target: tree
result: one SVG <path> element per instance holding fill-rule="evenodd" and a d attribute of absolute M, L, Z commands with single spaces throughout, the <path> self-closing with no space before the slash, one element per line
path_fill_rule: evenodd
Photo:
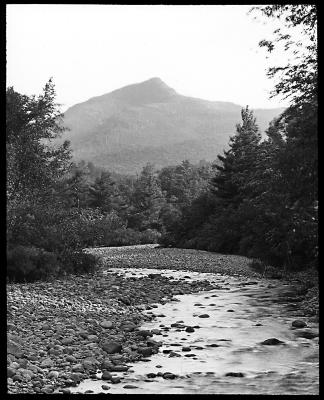
<path fill-rule="evenodd" d="M 134 190 L 132 196 L 132 204 L 133 210 L 132 215 L 129 220 L 129 226 L 132 227 L 136 226 L 141 230 L 149 228 L 155 229 L 160 227 L 160 213 L 165 201 L 163 194 L 160 188 L 156 177 L 154 173 L 154 169 L 152 165 L 148 163 L 142 170 L 140 175 L 134 184 Z"/>
<path fill-rule="evenodd" d="M 100 208 L 104 212 L 109 212 L 112 210 L 114 197 L 115 197 L 115 182 L 113 181 L 109 172 L 102 172 L 100 176 L 95 180 L 94 184 L 89 187 L 89 201 L 88 203 L 90 207 L 96 207 Z"/>
<path fill-rule="evenodd" d="M 7 195 L 8 201 L 20 201 L 39 197 L 45 195 L 50 187 L 67 171 L 70 166 L 71 154 L 67 140 L 60 146 L 53 145 L 53 140 L 60 136 L 65 130 L 61 125 L 62 114 L 58 111 L 58 106 L 55 102 L 55 92 L 54 85 L 50 79 L 45 86 L 42 94 L 37 97 L 22 95 L 15 91 L 13 87 L 8 88 L 6 94 L 6 139 L 7 161 Z"/>
<path fill-rule="evenodd" d="M 67 174 L 64 180 L 61 185 L 60 193 L 66 206 L 80 209 L 87 206 L 89 201 L 89 183 L 88 178 L 89 174 L 89 170 L 85 163 L 86 162 L 81 162 L 77 165 L 73 164 L 72 169 L 69 174 Z"/>
<path fill-rule="evenodd" d="M 218 155 L 218 159 L 222 162 L 222 165 L 214 165 L 218 172 L 212 180 L 212 191 L 225 208 L 230 205 L 236 206 L 240 204 L 246 196 L 252 196 L 251 189 L 249 185 L 251 176 L 256 164 L 256 156 L 261 136 L 252 111 L 247 107 L 241 111 L 242 120 L 242 124 L 237 124 L 236 131 L 236 135 L 232 136 L 229 143 L 230 149 L 224 152 L 224 156 Z"/>
<path fill-rule="evenodd" d="M 277 48 L 281 46 L 285 51 L 293 55 L 286 65 L 274 66 L 267 71 L 270 78 L 279 78 L 272 93 L 272 97 L 281 94 L 286 98 L 290 98 L 294 105 L 317 102 L 317 79 L 318 75 L 317 52 L 317 9 L 315 4 L 281 5 L 273 5 L 257 7 L 253 7 L 251 11 L 256 10 L 268 18 L 276 18 L 284 21 L 284 26 L 274 32 L 274 39 L 271 40 L 267 39 L 260 41 L 259 45 L 266 48 L 270 53 L 275 52 Z M 300 39 L 300 34 L 296 39 L 295 31 L 301 32 L 304 38 Z"/>

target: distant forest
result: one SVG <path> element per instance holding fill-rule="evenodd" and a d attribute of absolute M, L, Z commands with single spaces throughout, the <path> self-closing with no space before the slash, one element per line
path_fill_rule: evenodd
<path fill-rule="evenodd" d="M 252 111 L 247 106 L 241 110 L 241 123 L 234 127 L 228 149 L 223 154 L 215 155 L 216 163 L 203 162 L 195 165 L 186 160 L 179 164 L 155 170 L 154 165 L 147 164 L 137 176 L 127 176 L 104 170 L 86 161 L 73 164 L 69 142 L 54 146 L 49 143 L 64 132 L 60 122 L 61 115 L 55 100 L 55 87 L 50 79 L 40 96 L 26 96 L 15 91 L 13 87 L 7 88 L 7 128 L 6 132 L 7 166 L 7 274 L 9 280 L 27 281 L 76 272 L 90 272 L 95 268 L 96 258 L 82 251 L 85 247 L 156 243 L 166 246 L 192 248 L 224 253 L 244 255 L 281 270 L 293 271 L 317 267 L 318 245 L 317 237 L 318 215 L 317 136 L 317 80 L 316 7 L 311 5 L 273 5 L 260 8 L 262 13 L 270 18 L 284 16 L 287 26 L 301 26 L 309 43 L 306 53 L 301 55 L 297 65 L 276 66 L 269 70 L 269 77 L 275 80 L 274 93 L 290 98 L 291 104 L 280 116 L 271 122 L 263 139 Z M 277 31 L 278 39 L 272 42 L 265 40 L 259 44 L 271 52 L 280 42 L 293 49 L 297 44 Z"/>

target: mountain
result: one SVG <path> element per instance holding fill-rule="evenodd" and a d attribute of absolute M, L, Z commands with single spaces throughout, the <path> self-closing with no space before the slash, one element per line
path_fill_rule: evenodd
<path fill-rule="evenodd" d="M 64 114 L 64 125 L 70 129 L 62 135 L 64 140 L 70 140 L 75 161 L 83 160 L 92 162 L 97 165 L 119 173 L 138 173 L 147 162 L 151 162 L 158 168 L 179 163 L 186 158 L 195 163 L 203 159 L 211 162 L 227 147 L 229 136 L 235 134 L 235 125 L 241 121 L 240 112 L 242 107 L 231 102 L 210 101 L 181 95 L 167 85 L 160 78 L 153 78 L 146 81 L 121 88 L 104 95 L 92 98 L 69 108 Z M 254 110 L 261 131 L 265 130 L 271 120 L 282 112 L 282 108 L 275 109 L 258 109 Z"/>

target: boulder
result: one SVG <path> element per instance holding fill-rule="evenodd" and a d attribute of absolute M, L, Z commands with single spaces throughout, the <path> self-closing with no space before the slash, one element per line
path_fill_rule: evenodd
<path fill-rule="evenodd" d="M 122 345 L 119 343 L 112 341 L 104 341 L 101 346 L 103 350 L 109 354 L 112 354 L 121 352 L 122 348 Z"/>

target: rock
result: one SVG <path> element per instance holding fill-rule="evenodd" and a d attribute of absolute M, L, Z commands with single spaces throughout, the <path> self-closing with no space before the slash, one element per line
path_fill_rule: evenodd
<path fill-rule="evenodd" d="M 54 392 L 54 387 L 51 385 L 45 385 L 41 390 L 41 392 L 46 394 L 50 394 Z"/>
<path fill-rule="evenodd" d="M 101 378 L 103 380 L 111 380 L 112 376 L 112 374 L 111 373 L 107 371 L 103 371 Z"/>
<path fill-rule="evenodd" d="M 7 377 L 9 378 L 13 377 L 16 373 L 15 369 L 8 367 L 7 368 Z"/>
<path fill-rule="evenodd" d="M 128 389 L 132 389 L 139 388 L 137 386 L 129 384 L 125 385 L 124 384 L 123 388 Z"/>
<path fill-rule="evenodd" d="M 87 339 L 92 342 L 98 342 L 99 340 L 98 336 L 96 335 L 88 335 Z"/>
<path fill-rule="evenodd" d="M 110 370 L 110 371 L 115 372 L 124 372 L 128 371 L 130 367 L 129 367 L 125 365 L 115 365 L 117 366 L 113 366 Z"/>
<path fill-rule="evenodd" d="M 73 348 L 69 347 L 65 347 L 63 351 L 64 354 L 72 354 L 74 352 Z"/>
<path fill-rule="evenodd" d="M 136 329 L 136 325 L 133 323 L 125 323 L 127 324 L 123 324 L 121 327 L 121 329 L 127 332 L 131 332 L 135 330 Z"/>
<path fill-rule="evenodd" d="M 74 356 L 70 355 L 68 355 L 65 359 L 67 360 L 65 361 L 72 362 L 76 362 L 77 360 Z"/>
<path fill-rule="evenodd" d="M 282 341 L 277 339 L 278 338 L 270 338 L 265 340 L 260 344 L 267 345 L 279 345 L 284 344 L 286 343 Z"/>
<path fill-rule="evenodd" d="M 146 330 L 139 330 L 137 333 L 137 335 L 141 336 L 145 338 L 150 336 L 150 337 L 154 335 L 150 332 L 152 331 Z"/>
<path fill-rule="evenodd" d="M 109 354 L 119 353 L 122 349 L 122 345 L 119 343 L 111 341 L 107 341 L 103 342 L 101 347 L 102 347 L 104 351 L 105 351 Z"/>
<path fill-rule="evenodd" d="M 101 364 L 101 369 L 112 370 L 110 369 L 114 367 L 114 364 L 109 360 L 111 359 L 105 359 Z"/>
<path fill-rule="evenodd" d="M 150 347 L 160 347 L 161 345 L 161 343 L 156 341 L 152 339 L 147 339 L 147 345 Z"/>
<path fill-rule="evenodd" d="M 228 372 L 230 373 L 226 373 L 225 376 L 236 377 L 244 377 L 244 374 L 240 372 Z"/>
<path fill-rule="evenodd" d="M 110 386 L 106 385 L 101 385 L 101 388 L 104 390 L 109 390 L 110 388 Z"/>
<path fill-rule="evenodd" d="M 155 335 L 161 335 L 161 330 L 157 329 L 152 329 L 151 332 L 152 333 Z"/>
<path fill-rule="evenodd" d="M 226 311 L 228 312 L 234 312 L 234 310 L 233 309 L 229 309 L 229 310 Z"/>
<path fill-rule="evenodd" d="M 305 330 L 301 331 L 297 331 L 296 333 L 298 337 L 309 339 L 313 339 L 319 336 L 320 335 L 316 332 L 309 330 Z"/>
<path fill-rule="evenodd" d="M 76 364 L 72 366 L 72 371 L 75 372 L 83 372 L 84 370 L 84 368 L 82 364 L 80 363 Z"/>
<path fill-rule="evenodd" d="M 77 373 L 75 372 L 70 375 L 70 379 L 74 382 L 80 382 L 82 379 L 82 377 L 80 373 Z"/>
<path fill-rule="evenodd" d="M 143 348 L 138 348 L 137 352 L 141 354 L 145 357 L 151 356 L 153 352 L 152 348 L 150 347 L 141 347 Z"/>
<path fill-rule="evenodd" d="M 61 341 L 62 344 L 64 345 L 68 345 L 73 343 L 74 341 L 74 339 L 72 338 L 63 338 Z"/>
<path fill-rule="evenodd" d="M 149 378 L 155 378 L 157 375 L 154 373 L 148 373 L 146 376 Z"/>
<path fill-rule="evenodd" d="M 203 314 L 198 316 L 200 317 L 198 318 L 207 318 L 211 317 L 207 314 Z"/>
<path fill-rule="evenodd" d="M 87 369 L 93 369 L 100 363 L 93 357 L 86 357 L 83 361 L 82 363 L 84 368 Z"/>
<path fill-rule="evenodd" d="M 195 329 L 193 327 L 189 326 L 184 330 L 187 332 L 192 333 L 190 332 L 195 332 Z"/>
<path fill-rule="evenodd" d="M 21 345 L 19 345 L 13 341 L 9 341 L 8 339 L 7 348 L 7 353 L 10 354 L 14 355 L 15 357 L 20 358 L 23 356 L 23 352 L 20 346 Z"/>
<path fill-rule="evenodd" d="M 59 372 L 57 371 L 50 371 L 48 374 L 48 378 L 50 379 L 54 379 L 58 378 L 59 374 Z"/>
<path fill-rule="evenodd" d="M 112 322 L 107 320 L 105 320 L 101 322 L 100 325 L 102 327 L 105 329 L 112 329 L 114 326 Z"/>
<path fill-rule="evenodd" d="M 41 363 L 40 366 L 43 368 L 48 368 L 53 366 L 54 365 L 54 361 L 53 360 L 49 358 L 45 358 Z"/>
<path fill-rule="evenodd" d="M 168 372 L 164 373 L 163 373 L 162 377 L 165 379 L 175 379 L 177 376 L 175 374 Z"/>
<path fill-rule="evenodd" d="M 22 381 L 23 379 L 21 375 L 17 374 L 15 374 L 12 378 L 12 379 L 15 383 L 17 381 Z"/>
<path fill-rule="evenodd" d="M 182 350 L 184 352 L 191 351 L 191 348 L 189 347 L 183 347 Z"/>
<path fill-rule="evenodd" d="M 112 377 L 111 380 L 112 383 L 116 384 L 121 382 L 121 377 Z"/>
<path fill-rule="evenodd" d="M 94 391 L 92 390 L 87 390 L 83 393 L 87 394 L 94 393 Z"/>
<path fill-rule="evenodd" d="M 307 325 L 304 321 L 298 320 L 294 320 L 292 323 L 292 327 L 297 328 L 302 328 L 307 327 Z"/>
<path fill-rule="evenodd" d="M 71 390 L 66 388 L 58 390 L 63 394 L 71 394 Z"/>
<path fill-rule="evenodd" d="M 175 352 L 171 351 L 169 355 L 169 357 L 181 357 L 181 355 Z"/>

